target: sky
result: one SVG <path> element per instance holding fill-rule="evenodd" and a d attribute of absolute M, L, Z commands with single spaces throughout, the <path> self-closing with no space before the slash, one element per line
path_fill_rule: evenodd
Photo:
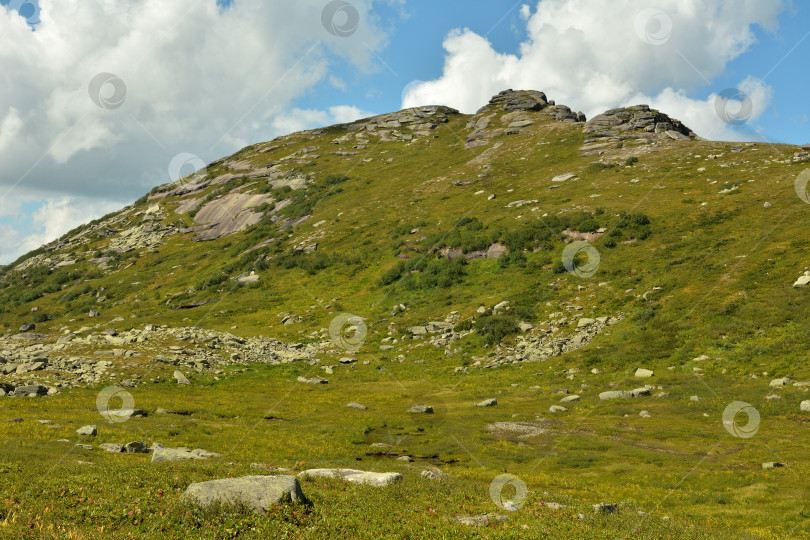
<path fill-rule="evenodd" d="M 704 138 L 804 144 L 810 142 L 810 69 L 810 2 L 782 0 L 612 0 L 607 10 L 604 0 L 295 0 L 0 0 L 0 264 L 6 264 L 81 224 L 127 205 L 154 188 L 246 146 L 292 132 L 343 122 L 418 105 L 443 104 L 471 114 L 502 89 L 534 89 L 590 117 L 614 107 L 645 103 L 679 119 Z"/>

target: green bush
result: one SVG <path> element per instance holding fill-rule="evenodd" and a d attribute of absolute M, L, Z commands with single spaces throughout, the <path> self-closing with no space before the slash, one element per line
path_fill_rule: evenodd
<path fill-rule="evenodd" d="M 475 323 L 474 328 L 484 337 L 485 345 L 493 345 L 501 342 L 505 337 L 516 334 L 519 330 L 516 319 L 512 316 L 500 315 L 481 316 Z"/>

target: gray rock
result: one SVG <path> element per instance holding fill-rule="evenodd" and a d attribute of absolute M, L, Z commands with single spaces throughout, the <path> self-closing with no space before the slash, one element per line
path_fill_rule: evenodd
<path fill-rule="evenodd" d="M 146 417 L 147 415 L 146 411 L 140 409 L 134 408 L 136 409 L 124 409 L 116 413 L 116 416 L 123 418 L 142 417 Z"/>
<path fill-rule="evenodd" d="M 640 378 L 648 378 L 653 376 L 654 372 L 651 370 L 643 368 L 638 368 L 635 373 L 635 377 Z"/>
<path fill-rule="evenodd" d="M 426 479 L 433 480 L 438 479 L 439 475 L 432 471 L 428 470 L 423 470 L 420 474 L 421 477 Z"/>
<path fill-rule="evenodd" d="M 353 483 L 381 487 L 388 486 L 395 482 L 401 481 L 403 476 L 399 473 L 391 472 L 382 473 L 363 471 L 351 469 L 309 469 L 299 473 L 299 477 L 318 477 L 341 478 Z"/>
<path fill-rule="evenodd" d="M 124 452 L 124 447 L 122 444 L 114 443 L 103 443 L 99 445 L 100 450 L 101 449 L 111 453 L 120 453 Z"/>
<path fill-rule="evenodd" d="M 133 441 L 124 445 L 123 450 L 127 453 L 149 453 L 149 448 L 147 443 L 143 441 Z"/>
<path fill-rule="evenodd" d="M 612 503 L 601 503 L 593 505 L 594 511 L 598 513 L 607 514 L 618 513 L 619 509 L 618 504 Z"/>
<path fill-rule="evenodd" d="M 77 435 L 84 436 L 97 436 L 97 429 L 95 425 L 86 425 L 76 430 Z"/>
<path fill-rule="evenodd" d="M 176 380 L 178 384 L 187 385 L 191 384 L 190 383 L 190 382 L 186 376 L 181 372 L 177 370 L 173 372 L 173 376 Z"/>
<path fill-rule="evenodd" d="M 100 316 L 100 312 L 99 311 L 95 309 L 91 309 L 88 313 L 88 317 L 90 317 L 92 318 Z"/>
<path fill-rule="evenodd" d="M 349 402 L 346 406 L 346 407 L 353 408 L 360 410 L 365 410 L 368 408 L 367 407 L 359 403 L 355 402 Z"/>
<path fill-rule="evenodd" d="M 778 462 L 766 462 L 761 464 L 763 469 L 768 469 L 785 467 L 786 466 L 782 463 Z"/>
<path fill-rule="evenodd" d="M 560 402 L 564 403 L 568 403 L 575 402 L 580 400 L 580 396 L 578 395 L 569 395 L 571 396 L 566 396 L 560 399 Z"/>
<path fill-rule="evenodd" d="M 76 444 L 75 447 L 80 449 L 87 450 L 92 450 L 93 447 L 91 445 L 83 444 Z"/>
<path fill-rule="evenodd" d="M 434 411 L 433 407 L 428 405 L 412 405 L 408 411 L 409 413 L 428 414 L 432 414 Z"/>
<path fill-rule="evenodd" d="M 795 281 L 793 285 L 794 288 L 802 288 L 807 286 L 810 282 L 810 271 L 807 271 Z"/>
<path fill-rule="evenodd" d="M 476 404 L 478 405 L 475 406 L 482 407 L 491 407 L 497 404 L 497 399 L 495 398 L 490 398 L 482 401 Z"/>
<path fill-rule="evenodd" d="M 472 526 L 476 526 L 487 525 L 493 522 L 499 522 L 508 521 L 507 517 L 502 515 L 489 513 L 490 514 L 466 515 L 460 515 L 455 518 L 457 521 L 465 525 Z"/>
<path fill-rule="evenodd" d="M 298 382 L 310 384 L 328 384 L 328 380 L 318 377 L 314 377 L 306 378 L 308 377 L 299 376 L 297 379 Z"/>
<path fill-rule="evenodd" d="M 577 324 L 577 328 L 581 328 L 589 326 L 596 322 L 594 319 L 583 317 L 579 319 Z"/>
<path fill-rule="evenodd" d="M 800 403 L 800 411 L 805 412 L 810 412 L 810 400 L 805 400 Z"/>
<path fill-rule="evenodd" d="M 559 175 L 558 175 L 552 178 L 551 181 L 557 183 L 564 182 L 573 179 L 577 177 L 577 175 L 573 173 L 567 173 Z"/>
<path fill-rule="evenodd" d="M 14 396 L 40 396 L 47 395 L 49 390 L 47 387 L 40 385 L 36 384 L 27 385 L 19 386 L 15 387 L 14 392 Z"/>
<path fill-rule="evenodd" d="M 786 386 L 792 382 L 793 382 L 793 380 L 787 377 L 783 377 L 785 378 L 779 378 L 772 380 L 769 384 L 770 387 L 779 387 Z"/>
<path fill-rule="evenodd" d="M 300 483 L 296 477 L 291 475 L 266 476 L 262 475 L 256 475 L 237 478 L 220 479 L 191 484 L 182 495 L 183 499 L 194 501 L 202 506 L 206 506 L 216 501 L 222 503 L 241 503 L 258 512 L 265 511 L 274 505 L 284 503 L 308 503 L 301 489 Z"/>
<path fill-rule="evenodd" d="M 196 460 L 205 459 L 211 457 L 218 457 L 222 454 L 213 453 L 200 449 L 192 450 L 181 447 L 177 448 L 153 447 L 151 463 L 176 461 L 183 460 Z"/>
<path fill-rule="evenodd" d="M 645 387 L 640 387 L 642 388 L 637 388 L 632 390 L 631 393 L 633 397 L 645 396 L 649 396 L 650 394 L 650 389 L 649 389 Z"/>
<path fill-rule="evenodd" d="M 631 392 L 627 391 L 607 391 L 599 393 L 600 400 L 623 399 L 630 398 L 634 397 Z"/>
<path fill-rule="evenodd" d="M 24 324 L 19 328 L 19 332 L 22 333 L 30 332 L 36 329 L 36 325 L 33 323 L 26 323 L 28 324 Z"/>
<path fill-rule="evenodd" d="M 695 395 L 691 396 L 690 397 L 690 401 L 694 402 L 698 402 L 702 400 L 701 399 L 699 396 Z"/>
<path fill-rule="evenodd" d="M 566 412 L 568 409 L 565 407 L 557 405 L 553 405 L 549 407 L 549 412 L 551 413 L 555 413 Z"/>

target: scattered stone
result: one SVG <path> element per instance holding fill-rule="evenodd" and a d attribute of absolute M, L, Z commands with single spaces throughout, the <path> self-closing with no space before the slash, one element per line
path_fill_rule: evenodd
<path fill-rule="evenodd" d="M 36 329 L 36 325 L 33 323 L 26 323 L 28 324 L 24 324 L 19 328 L 19 332 L 22 333 L 30 332 Z"/>
<path fill-rule="evenodd" d="M 490 398 L 482 401 L 476 404 L 476 406 L 481 407 L 491 407 L 496 405 L 497 403 L 497 399 L 495 398 Z"/>
<path fill-rule="evenodd" d="M 179 370 L 175 370 L 173 374 L 173 376 L 177 382 L 179 384 L 184 385 L 188 385 L 191 383 L 190 382 L 186 376 L 181 372 Z"/>
<path fill-rule="evenodd" d="M 420 474 L 421 477 L 426 479 L 433 480 L 438 479 L 439 475 L 432 471 L 428 470 L 423 470 Z"/>
<path fill-rule="evenodd" d="M 308 378 L 300 375 L 297 379 L 298 382 L 310 384 L 328 384 L 328 380 L 318 377 L 312 377 Z"/>
<path fill-rule="evenodd" d="M 612 503 L 601 503 L 593 505 L 594 511 L 598 513 L 607 514 L 618 513 L 619 509 L 618 504 Z"/>
<path fill-rule="evenodd" d="M 103 443 L 99 445 L 100 450 L 101 449 L 111 453 L 120 453 L 124 452 L 124 445 L 116 443 Z"/>
<path fill-rule="evenodd" d="M 601 392 L 599 395 L 600 400 L 625 399 L 634 397 L 630 391 L 609 391 Z"/>
<path fill-rule="evenodd" d="M 309 469 L 299 473 L 298 477 L 318 477 L 341 478 L 353 483 L 373 486 L 378 487 L 385 487 L 390 485 L 395 482 L 401 481 L 403 477 L 400 473 L 390 472 L 381 473 L 364 471 L 349 469 Z"/>
<path fill-rule="evenodd" d="M 551 179 L 551 182 L 559 183 L 560 182 L 564 182 L 573 179 L 577 177 L 577 175 L 573 173 L 567 173 L 565 174 L 557 175 Z"/>
<path fill-rule="evenodd" d="M 153 449 L 151 463 L 162 462 L 168 462 L 182 460 L 193 460 L 206 459 L 212 457 L 218 457 L 222 455 L 200 449 L 191 450 L 183 447 L 173 448 L 168 448 L 156 445 Z"/>
<path fill-rule="evenodd" d="M 309 503 L 302 492 L 298 478 L 291 475 L 281 475 L 273 476 L 255 475 L 236 478 L 220 479 L 191 484 L 183 494 L 181 498 L 192 500 L 201 505 L 206 506 L 216 501 L 223 503 L 242 503 L 257 512 L 266 511 L 274 505 L 282 503 Z"/>
<path fill-rule="evenodd" d="M 650 394 L 650 389 L 646 387 L 641 387 L 643 388 L 638 388 L 634 389 L 631 391 L 632 397 L 647 396 L 651 395 Z"/>
<path fill-rule="evenodd" d="M 639 416 L 642 418 L 651 418 L 652 415 L 646 410 L 642 410 L 641 412 L 640 410 Z"/>
<path fill-rule="evenodd" d="M 414 459 L 410 456 L 405 455 L 397 458 L 395 459 L 398 461 L 409 462 L 409 463 L 414 461 Z"/>
<path fill-rule="evenodd" d="M 810 284 L 810 271 L 805 271 L 803 275 L 799 277 L 793 285 L 794 288 L 802 288 Z"/>
<path fill-rule="evenodd" d="M 472 526 L 476 526 L 487 525 L 492 522 L 499 522 L 508 521 L 507 517 L 502 515 L 489 513 L 490 514 L 468 515 L 460 515 L 455 518 L 457 521 L 465 525 Z"/>
<path fill-rule="evenodd" d="M 551 413 L 555 413 L 566 412 L 568 409 L 565 407 L 557 405 L 554 405 L 550 406 L 549 411 Z"/>
<path fill-rule="evenodd" d="M 359 403 L 355 402 L 352 401 L 347 404 L 346 407 L 352 408 L 360 410 L 365 410 L 368 408 L 367 407 Z"/>
<path fill-rule="evenodd" d="M 648 378 L 653 376 L 654 372 L 651 370 L 643 368 L 638 368 L 635 373 L 635 377 L 638 378 Z"/>
<path fill-rule="evenodd" d="M 580 400 L 580 396 L 578 395 L 570 395 L 564 397 L 560 399 L 560 402 L 564 403 L 568 403 L 575 402 Z"/>
<path fill-rule="evenodd" d="M 810 400 L 805 400 L 800 403 L 800 411 L 805 412 L 810 412 Z"/>
<path fill-rule="evenodd" d="M 143 441 L 133 441 L 124 445 L 123 450 L 127 453 L 149 453 L 149 448 L 147 443 Z"/>
<path fill-rule="evenodd" d="M 691 396 L 690 397 L 690 401 L 694 402 L 698 402 L 702 400 L 701 399 L 699 396 L 695 395 Z"/>
<path fill-rule="evenodd" d="M 785 467 L 786 466 L 782 463 L 778 462 L 766 462 L 761 464 L 763 469 L 768 469 Z"/>
<path fill-rule="evenodd" d="M 97 436 L 97 429 L 95 425 L 86 425 L 76 430 L 77 435 L 82 436 Z"/>
<path fill-rule="evenodd" d="M 93 318 L 100 316 L 100 312 L 99 311 L 95 309 L 91 309 L 88 313 L 88 317 Z"/>
<path fill-rule="evenodd" d="M 785 378 L 778 378 L 771 381 L 769 385 L 771 387 L 781 387 L 786 386 L 791 383 L 793 382 L 793 380 L 787 377 L 783 377 Z"/>
<path fill-rule="evenodd" d="M 75 447 L 80 449 L 87 450 L 92 450 L 93 447 L 91 445 L 83 444 L 76 444 Z"/>
<path fill-rule="evenodd" d="M 49 390 L 47 387 L 37 384 L 28 385 L 18 386 L 14 389 L 14 396 L 43 396 L 48 394 Z"/>
<path fill-rule="evenodd" d="M 412 405 L 408 411 L 409 413 L 424 414 L 430 414 L 434 413 L 433 407 L 428 405 Z"/>

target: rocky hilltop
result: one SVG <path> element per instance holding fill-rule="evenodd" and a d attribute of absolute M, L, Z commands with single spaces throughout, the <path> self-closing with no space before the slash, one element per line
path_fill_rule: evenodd
<path fill-rule="evenodd" d="M 52 535 L 184 536 L 191 527 L 218 537 L 342 536 L 351 523 L 371 521 L 379 536 L 460 537 L 486 525 L 499 535 L 570 536 L 573 522 L 582 536 L 724 538 L 810 535 L 795 473 L 808 465 L 800 444 L 810 407 L 806 310 L 810 270 L 804 221 L 810 147 L 705 141 L 681 122 L 644 105 L 613 109 L 590 119 L 538 91 L 506 89 L 470 116 L 444 106 L 419 107 L 278 137 L 227 156 L 0 268 L 0 476 L 8 487 L 0 521 L 15 536 L 48 530 Z M 780 508 L 780 516 L 750 510 L 753 501 Z"/>

